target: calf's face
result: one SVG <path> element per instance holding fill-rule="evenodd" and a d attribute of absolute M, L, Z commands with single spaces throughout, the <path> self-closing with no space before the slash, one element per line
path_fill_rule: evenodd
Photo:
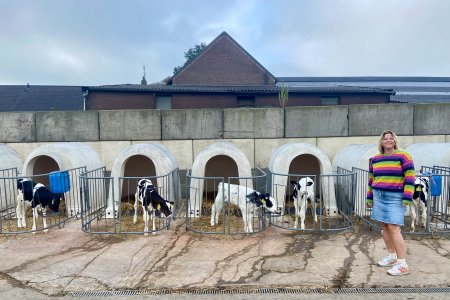
<path fill-rule="evenodd" d="M 18 178 L 17 184 L 17 188 L 18 190 L 23 192 L 24 184 L 26 181 L 30 181 L 28 179 L 20 178 L 19 180 Z"/>
<path fill-rule="evenodd" d="M 170 201 L 167 201 L 160 196 L 157 192 L 154 186 L 148 183 L 145 185 L 144 192 L 144 206 L 151 205 L 152 207 L 155 211 L 155 215 L 162 215 L 167 218 L 171 217 L 172 213 L 172 209 L 174 202 Z"/>
<path fill-rule="evenodd" d="M 296 181 L 292 181 L 290 182 L 293 187 L 293 197 L 297 199 L 298 198 L 298 194 L 303 195 L 307 194 L 308 189 L 309 187 L 313 187 L 314 183 L 309 177 L 305 178 L 300 179 L 298 183 Z"/>
<path fill-rule="evenodd" d="M 271 212 L 276 212 L 276 208 L 274 207 L 272 199 L 268 193 L 264 194 L 258 194 L 257 192 L 253 192 L 253 193 L 246 195 L 247 201 L 253 203 L 258 207 L 264 206 L 265 208 Z"/>
<path fill-rule="evenodd" d="M 428 195 L 428 189 L 429 185 L 428 183 L 428 179 L 424 177 L 418 177 L 415 179 L 414 190 L 413 199 L 421 198 L 422 200 L 426 200 L 426 199 Z"/>
<path fill-rule="evenodd" d="M 157 207 L 157 209 L 160 213 L 163 216 L 167 218 L 171 217 L 172 213 L 171 208 L 169 208 L 169 205 L 165 202 L 164 202 L 160 204 L 158 202 Z M 173 202 L 172 203 L 173 205 Z"/>
<path fill-rule="evenodd" d="M 50 209 L 54 212 L 59 212 L 59 208 L 61 200 L 60 196 L 57 194 L 55 194 L 55 195 L 52 199 L 49 204 Z"/>

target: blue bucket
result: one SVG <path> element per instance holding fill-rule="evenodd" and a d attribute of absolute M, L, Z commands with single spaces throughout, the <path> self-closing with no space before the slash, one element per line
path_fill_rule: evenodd
<path fill-rule="evenodd" d="M 51 172 L 49 175 L 50 187 L 50 191 L 54 193 L 64 193 L 70 191 L 70 179 L 68 171 L 54 171 L 56 172 Z"/>
<path fill-rule="evenodd" d="M 433 196 L 439 196 L 441 195 L 442 185 L 442 177 L 437 175 L 432 175 L 430 178 L 430 195 Z"/>
<path fill-rule="evenodd" d="M 429 176 L 429 188 L 430 196 L 439 196 L 441 195 L 442 185 L 442 177 L 438 175 L 434 175 L 430 173 L 423 173 L 423 175 L 428 176 Z"/>

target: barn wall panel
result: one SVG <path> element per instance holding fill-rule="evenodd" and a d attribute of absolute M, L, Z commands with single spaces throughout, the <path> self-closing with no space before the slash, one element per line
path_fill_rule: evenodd
<path fill-rule="evenodd" d="M 99 124 L 100 140 L 103 141 L 134 140 L 138 141 L 147 140 L 161 140 L 161 115 L 160 110 L 118 110 L 116 111 L 99 111 Z"/>
<path fill-rule="evenodd" d="M 31 112 L 0 112 L 0 142 L 36 142 L 36 127 L 35 114 Z"/>
<path fill-rule="evenodd" d="M 98 112 L 94 111 L 60 111 L 58 112 L 36 112 L 36 142 L 71 142 L 94 141 L 99 141 L 99 131 Z"/>

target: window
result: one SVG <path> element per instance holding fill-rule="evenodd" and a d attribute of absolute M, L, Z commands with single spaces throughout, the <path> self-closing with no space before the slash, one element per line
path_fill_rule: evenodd
<path fill-rule="evenodd" d="M 255 107 L 255 98 L 252 96 L 238 96 L 237 99 L 237 107 L 242 108 Z"/>
<path fill-rule="evenodd" d="M 162 110 L 166 109 L 170 109 L 172 108 L 171 101 L 171 96 L 157 96 L 156 99 L 156 109 L 162 109 Z"/>
<path fill-rule="evenodd" d="M 321 105 L 339 105 L 340 101 L 340 98 L 338 97 L 321 97 Z"/>

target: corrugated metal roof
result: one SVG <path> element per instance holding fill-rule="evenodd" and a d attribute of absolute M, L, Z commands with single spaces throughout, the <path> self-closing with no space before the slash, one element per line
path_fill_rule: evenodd
<path fill-rule="evenodd" d="M 145 92 L 176 92 L 209 93 L 278 93 L 281 87 L 277 85 L 247 86 L 209 86 L 187 85 L 171 85 L 155 84 L 149 85 L 127 84 L 125 85 L 113 85 L 97 86 L 83 87 L 83 90 L 96 91 L 112 91 Z M 372 87 L 337 85 L 320 85 L 316 86 L 290 86 L 290 92 L 309 93 L 337 92 L 342 93 L 384 93 L 393 94 L 392 89 L 384 89 Z"/>
<path fill-rule="evenodd" d="M 31 85 L 0 85 L 0 111 L 49 111 L 53 110 L 58 111 L 81 110 L 83 109 L 83 94 L 80 86 L 53 86 Z"/>
<path fill-rule="evenodd" d="M 369 88 L 392 89 L 395 91 L 395 95 L 391 95 L 391 101 L 395 102 L 418 103 L 445 103 L 450 102 L 450 77 L 278 77 L 278 86 L 284 85 L 290 88 L 313 87 L 321 87 L 334 86 L 338 85 L 342 87 L 364 87 Z"/>

